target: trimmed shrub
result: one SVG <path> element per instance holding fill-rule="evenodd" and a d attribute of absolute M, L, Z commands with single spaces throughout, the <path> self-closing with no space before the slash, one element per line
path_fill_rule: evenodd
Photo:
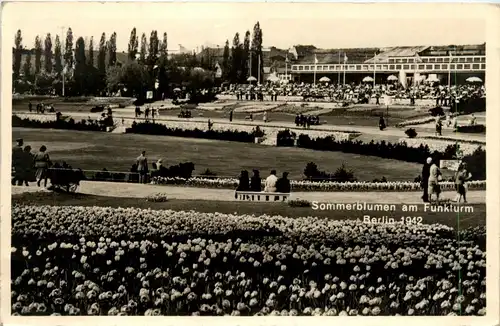
<path fill-rule="evenodd" d="M 418 134 L 414 128 L 410 128 L 406 130 L 405 133 L 409 138 L 415 138 Z"/>
<path fill-rule="evenodd" d="M 486 126 L 481 124 L 477 125 L 474 125 L 458 126 L 456 131 L 458 132 L 465 133 L 486 133 Z"/>

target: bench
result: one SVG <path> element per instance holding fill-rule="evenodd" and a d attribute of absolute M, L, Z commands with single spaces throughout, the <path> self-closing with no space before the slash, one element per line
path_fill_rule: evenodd
<path fill-rule="evenodd" d="M 284 202 L 288 200 L 290 196 L 290 193 L 263 192 L 238 191 L 236 191 L 236 199 L 242 201 L 253 201 L 280 202 Z"/>

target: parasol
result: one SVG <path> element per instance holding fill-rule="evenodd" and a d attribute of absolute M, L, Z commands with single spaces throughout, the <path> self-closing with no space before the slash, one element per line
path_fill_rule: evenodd
<path fill-rule="evenodd" d="M 255 78 L 255 77 L 251 76 L 247 78 L 247 82 L 254 82 L 258 80 Z"/>
<path fill-rule="evenodd" d="M 319 81 L 322 82 L 330 82 L 331 81 L 330 78 L 329 78 L 325 76 L 325 77 L 320 78 Z"/>
<path fill-rule="evenodd" d="M 363 82 L 373 82 L 373 78 L 369 76 L 363 78 Z"/>
<path fill-rule="evenodd" d="M 393 75 L 391 75 L 386 79 L 389 81 L 397 81 L 398 79 L 399 78 Z"/>
<path fill-rule="evenodd" d="M 474 83 L 481 83 L 482 81 L 482 79 L 478 77 L 470 77 L 466 79 L 467 82 Z"/>

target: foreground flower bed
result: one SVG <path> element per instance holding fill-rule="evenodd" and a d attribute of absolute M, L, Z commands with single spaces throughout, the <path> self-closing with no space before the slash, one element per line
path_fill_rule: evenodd
<path fill-rule="evenodd" d="M 416 182 L 346 182 L 342 183 L 338 182 L 325 182 L 311 181 L 291 180 L 292 191 L 399 191 L 421 191 L 420 183 Z M 151 184 L 178 185 L 206 188 L 236 189 L 239 183 L 238 179 L 234 178 L 207 178 L 195 177 L 187 179 L 181 178 L 153 177 Z M 486 189 L 486 181 L 470 181 L 467 184 L 469 190 L 482 190 Z M 441 188 L 443 191 L 454 190 L 455 186 L 453 182 L 441 182 Z M 264 181 L 262 181 L 262 187 L 264 187 Z"/>
<path fill-rule="evenodd" d="M 250 216 L 132 209 L 92 207 L 13 206 L 12 211 L 12 314 L 25 315 L 313 315 L 485 315 L 485 228 L 462 229 L 459 244 L 456 233 L 451 228 L 441 225 L 367 224 L 354 221 L 335 221 L 310 217 L 294 219 L 277 216 Z"/>

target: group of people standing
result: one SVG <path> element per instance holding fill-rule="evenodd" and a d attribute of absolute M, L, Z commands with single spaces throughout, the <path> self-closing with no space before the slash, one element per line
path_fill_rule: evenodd
<path fill-rule="evenodd" d="M 17 144 L 12 148 L 12 165 L 13 175 L 11 181 L 12 185 L 16 185 L 23 186 L 21 185 L 29 186 L 30 181 L 36 180 L 38 186 L 40 187 L 43 180 L 44 182 L 44 187 L 47 187 L 48 174 L 48 170 L 52 164 L 45 145 L 41 146 L 38 153 L 35 154 L 31 153 L 31 146 L 27 145 L 25 147 L 23 139 L 16 139 Z"/>
<path fill-rule="evenodd" d="M 429 157 L 423 167 L 422 172 L 422 180 L 421 185 L 423 189 L 422 201 L 426 203 L 432 203 L 432 196 L 435 195 L 435 202 L 438 206 L 441 190 L 440 183 L 443 179 L 440 169 L 433 158 Z M 454 179 L 456 194 L 454 201 L 459 203 L 463 197 L 464 203 L 467 203 L 466 194 L 466 182 L 471 179 L 472 175 L 468 172 L 466 162 L 460 162 L 459 166 L 454 176 Z"/>
<path fill-rule="evenodd" d="M 299 114 L 297 114 L 295 118 L 295 124 L 298 128 L 300 126 L 304 128 L 308 128 L 312 125 L 319 125 L 320 123 L 320 119 L 318 115 L 314 116 Z"/>
<path fill-rule="evenodd" d="M 290 181 L 288 178 L 288 172 L 283 172 L 282 177 L 278 179 L 276 170 L 272 170 L 270 174 L 266 179 L 264 185 L 264 192 L 290 193 L 291 189 Z M 239 191 L 243 191 L 262 192 L 262 181 L 259 170 L 253 170 L 253 175 L 250 179 L 248 171 L 245 170 L 241 172 L 239 179 L 239 184 L 236 190 Z"/>

